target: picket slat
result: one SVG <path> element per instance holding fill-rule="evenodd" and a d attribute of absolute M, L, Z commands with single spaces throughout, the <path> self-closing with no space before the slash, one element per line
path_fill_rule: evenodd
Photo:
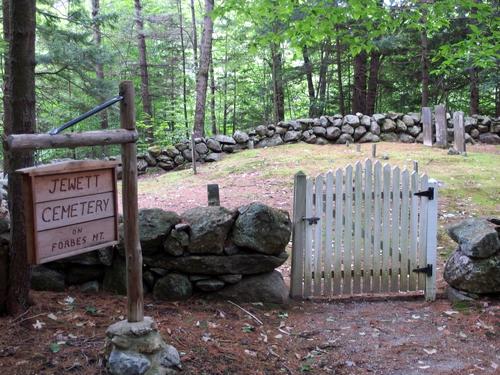
<path fill-rule="evenodd" d="M 331 171 L 326 174 L 326 201 L 324 218 L 325 216 L 325 242 L 324 247 L 325 251 L 324 270 L 325 274 L 324 281 L 324 292 L 325 296 L 330 296 L 332 292 L 332 276 L 333 250 L 332 233 L 333 235 L 333 190 L 334 176 Z"/>
<path fill-rule="evenodd" d="M 335 176 L 335 191 L 336 195 L 335 204 L 335 225 L 334 254 L 334 283 L 333 288 L 336 295 L 341 293 L 341 282 L 342 278 L 341 273 L 341 260 L 342 262 L 341 252 L 343 221 L 343 201 L 342 197 L 343 193 L 343 172 L 341 169 L 337 169 Z"/>
<path fill-rule="evenodd" d="M 401 240 L 400 244 L 401 252 L 401 263 L 400 286 L 400 291 L 408 291 L 408 271 L 409 249 L 408 243 L 409 231 L 409 211 L 408 213 L 409 205 L 409 173 L 406 168 L 402 173 L 402 188 L 401 211 L 401 226 L 400 230 L 401 234 Z"/>
<path fill-rule="evenodd" d="M 315 204 L 314 217 L 320 218 L 315 225 L 314 232 L 315 230 L 314 243 L 314 281 L 313 285 L 314 292 L 314 296 L 321 296 L 322 272 L 322 230 L 323 222 L 322 218 L 323 206 L 323 178 L 321 175 L 317 175 L 315 182 Z"/>
<path fill-rule="evenodd" d="M 371 213 L 372 202 L 371 198 L 372 194 L 372 163 L 370 159 L 367 159 L 365 163 L 365 181 L 364 192 L 365 192 L 363 205 L 364 207 L 364 245 L 363 268 L 363 292 L 366 293 L 370 292 L 371 271 L 373 267 L 372 258 L 372 247 L 371 243 L 372 227 L 372 211 Z"/>
<path fill-rule="evenodd" d="M 361 239 L 362 235 L 361 230 L 361 219 L 362 207 L 361 203 L 362 195 L 362 167 L 359 161 L 355 164 L 354 191 L 354 238 L 353 257 L 354 267 L 353 290 L 353 294 L 359 294 L 361 291 L 361 262 L 362 264 Z"/>
<path fill-rule="evenodd" d="M 382 258 L 382 284 L 381 288 L 383 292 L 389 292 L 389 274 L 390 244 L 390 206 L 391 200 L 390 196 L 391 178 L 391 170 L 390 165 L 386 164 L 383 169 L 383 191 L 384 195 L 383 198 L 383 217 L 382 238 L 383 242 L 382 251 L 383 249 Z"/>
<path fill-rule="evenodd" d="M 305 224 L 306 231 L 305 239 L 306 243 L 305 250 L 304 275 L 304 297 L 307 298 L 311 296 L 312 276 L 312 252 L 313 230 L 312 226 L 307 223 Z M 313 183 L 312 179 L 308 178 L 306 186 L 306 217 L 312 217 L 313 209 Z"/>
<path fill-rule="evenodd" d="M 373 267 L 372 292 L 380 292 L 381 281 L 380 279 L 381 273 L 381 257 L 382 253 L 381 240 L 381 230 L 382 226 L 381 219 L 381 192 L 382 188 L 381 163 L 377 161 L 374 166 L 374 209 L 373 232 Z"/>
<path fill-rule="evenodd" d="M 426 237 L 427 233 L 427 211 L 428 209 L 427 200 L 421 198 L 420 203 L 420 207 L 419 230 L 418 253 L 417 267 L 425 267 L 427 263 L 426 262 L 426 253 L 427 241 Z M 423 273 L 418 273 L 418 290 L 423 290 L 425 287 L 426 275 Z M 428 189 L 428 177 L 424 174 L 421 179 L 420 190 L 424 191 Z"/>
<path fill-rule="evenodd" d="M 353 183 L 352 182 L 352 174 L 353 168 L 349 165 L 345 170 L 345 208 L 344 213 L 345 217 L 344 244 L 343 271 L 344 271 L 343 280 L 343 294 L 351 294 L 352 290 L 352 279 L 351 275 L 352 265 L 352 237 L 353 233 L 352 228 L 352 203 L 353 199 L 352 190 Z"/>
<path fill-rule="evenodd" d="M 392 228 L 391 253 L 391 291 L 395 292 L 399 291 L 399 286 L 398 282 L 399 280 L 400 258 L 399 242 L 400 228 L 400 188 L 400 170 L 398 166 L 393 169 L 393 176 L 392 189 L 393 193 L 392 212 L 392 220 L 391 224 Z"/>
<path fill-rule="evenodd" d="M 410 222 L 410 240 L 409 263 L 409 290 L 414 292 L 417 288 L 417 282 L 416 274 L 411 271 L 417 267 L 417 259 L 418 237 L 418 222 L 419 198 L 413 194 L 418 191 L 419 187 L 419 177 L 417 172 L 412 172 L 411 177 L 411 192 L 412 196 L 411 199 Z"/>

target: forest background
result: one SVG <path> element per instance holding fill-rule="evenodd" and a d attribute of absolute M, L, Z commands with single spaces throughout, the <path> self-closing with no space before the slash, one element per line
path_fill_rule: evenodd
<path fill-rule="evenodd" d="M 335 114 L 420 111 L 421 107 L 444 103 L 450 111 L 461 110 L 467 113 L 500 116 L 499 2 L 495 0 L 417 0 L 413 1 L 347 0 L 253 0 L 154 0 L 38 0 L 36 14 L 36 108 L 37 132 L 46 132 L 116 95 L 119 81 L 132 79 L 137 89 L 137 116 L 141 137 L 139 147 L 144 149 L 154 143 L 163 146 L 175 143 L 194 132 L 199 135 L 227 134 L 282 120 Z M 115 107 L 73 127 L 72 131 L 118 127 L 118 112 Z M 76 151 L 40 151 L 36 156 L 41 161 L 57 157 L 96 157 L 102 150 L 80 149 Z M 0 46 L 3 58 L 1 66 L 4 77 L 4 62 L 8 49 L 5 40 Z M 106 148 L 106 154 L 118 153 L 112 148 Z"/>

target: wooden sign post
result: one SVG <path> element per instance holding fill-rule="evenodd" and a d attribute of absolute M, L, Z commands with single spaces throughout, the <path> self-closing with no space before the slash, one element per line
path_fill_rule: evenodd
<path fill-rule="evenodd" d="M 40 264 L 98 249 L 118 244 L 118 216 L 117 211 L 116 162 L 88 161 L 71 161 L 39 167 L 25 168 L 16 172 L 23 174 L 23 197 L 26 220 L 28 251 L 28 260 L 30 264 Z"/>
<path fill-rule="evenodd" d="M 32 245 L 28 252 L 32 263 L 42 263 L 96 249 L 117 243 L 118 239 L 117 225 L 116 164 L 99 161 L 75 161 L 67 163 L 27 168 L 15 172 L 23 174 L 26 183 L 23 188 L 27 211 L 28 242 Z M 121 82 L 119 96 L 48 134 L 19 134 L 9 135 L 4 143 L 4 148 L 12 150 L 61 148 L 118 144 L 122 145 L 124 240 L 126 255 L 128 307 L 128 322 L 139 322 L 144 320 L 142 273 L 142 255 L 139 239 L 137 188 L 137 150 L 136 143 L 138 136 L 135 125 L 134 86 L 130 81 Z M 57 134 L 63 129 L 109 106 L 120 100 L 120 117 L 121 129 L 62 134 Z M 15 231 L 15 223 L 11 223 Z"/>

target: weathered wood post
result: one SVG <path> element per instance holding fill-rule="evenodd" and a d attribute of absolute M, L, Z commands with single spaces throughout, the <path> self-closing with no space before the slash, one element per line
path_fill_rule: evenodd
<path fill-rule="evenodd" d="M 434 301 L 436 298 L 436 277 L 437 269 L 436 271 L 437 250 L 438 206 L 438 185 L 437 181 L 433 179 L 429 179 L 428 184 L 429 188 L 433 189 L 433 199 L 427 199 L 427 219 L 426 248 L 427 248 L 426 257 L 426 265 L 431 265 L 432 269 L 432 273 L 426 277 L 425 290 L 425 297 L 426 301 Z"/>
<path fill-rule="evenodd" d="M 418 161 L 414 160 L 412 162 L 413 166 L 413 170 L 417 173 L 419 172 L 419 166 Z"/>
<path fill-rule="evenodd" d="M 291 272 L 290 297 L 295 298 L 302 298 L 303 294 L 304 257 L 305 243 L 305 222 L 303 219 L 306 215 L 306 184 L 307 180 L 306 176 L 303 172 L 299 172 L 295 175 L 294 182 L 293 218 L 292 237 L 292 259 Z"/>
<path fill-rule="evenodd" d="M 432 133 L 432 117 L 431 108 L 427 107 L 423 107 L 422 110 L 422 114 L 421 119 L 422 117 L 423 133 L 423 144 L 426 146 L 432 146 L 433 140 Z"/>
<path fill-rule="evenodd" d="M 361 145 L 360 144 L 356 144 L 356 152 L 360 153 L 361 151 Z"/>
<path fill-rule="evenodd" d="M 436 143 L 439 147 L 446 148 L 448 144 L 447 137 L 447 129 L 446 110 L 444 105 L 437 105 L 435 108 L 435 112 L 436 134 Z"/>
<path fill-rule="evenodd" d="M 124 240 L 126 258 L 127 276 L 128 322 L 139 322 L 144 320 L 142 264 L 142 253 L 140 244 L 138 214 L 137 169 L 137 147 L 135 142 L 122 144 L 122 178 L 123 190 Z M 126 130 L 135 131 L 135 117 L 134 88 L 131 81 L 125 81 L 120 84 L 120 95 L 124 98 L 120 103 L 120 120 L 121 128 Z"/>
<path fill-rule="evenodd" d="M 218 184 L 208 184 L 207 187 L 208 205 L 211 206 L 220 206 L 219 188 Z"/>
<path fill-rule="evenodd" d="M 466 150 L 465 138 L 464 119 L 464 113 L 460 111 L 454 112 L 453 117 L 454 140 L 455 150 L 462 154 L 465 154 Z"/>
<path fill-rule="evenodd" d="M 192 164 L 193 172 L 196 176 L 197 173 L 196 164 L 196 159 L 195 140 L 195 133 L 193 132 L 191 136 L 191 148 Z"/>
<path fill-rule="evenodd" d="M 373 143 L 372 146 L 372 158 L 376 158 L 376 152 L 377 147 L 376 143 Z"/>

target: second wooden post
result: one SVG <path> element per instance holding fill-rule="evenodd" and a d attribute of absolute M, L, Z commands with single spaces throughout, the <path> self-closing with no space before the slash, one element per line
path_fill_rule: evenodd
<path fill-rule="evenodd" d="M 127 143 L 122 145 L 122 193 L 124 224 L 124 242 L 126 255 L 127 281 L 128 313 L 127 317 L 129 322 L 138 322 L 143 321 L 144 317 L 143 287 L 142 270 L 142 253 L 140 244 L 138 214 L 137 168 L 137 148 L 136 143 Z M 135 130 L 135 117 L 134 88 L 131 81 L 125 81 L 120 84 L 120 95 L 124 98 L 120 103 L 120 121 L 122 129 Z"/>

